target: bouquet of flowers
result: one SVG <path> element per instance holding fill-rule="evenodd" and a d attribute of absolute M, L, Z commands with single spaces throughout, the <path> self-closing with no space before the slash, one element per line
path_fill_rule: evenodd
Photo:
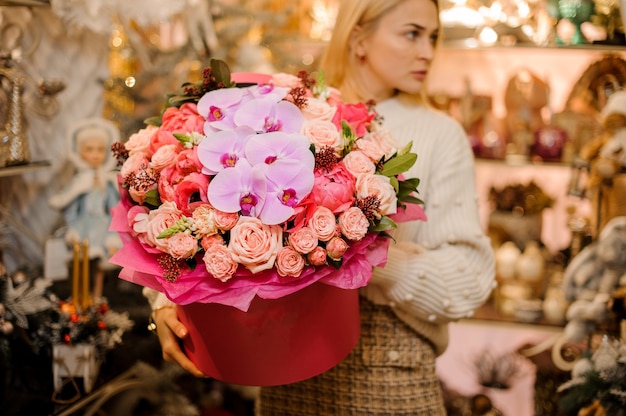
<path fill-rule="evenodd" d="M 390 136 L 384 131 L 371 103 L 344 104 L 338 91 L 325 85 L 322 74 L 314 80 L 309 73 L 265 75 L 231 73 L 224 62 L 212 60 L 200 83 L 184 83 L 182 94 L 168 96 L 168 108 L 125 142 L 112 147 L 120 165 L 122 200 L 113 215 L 112 229 L 119 232 L 125 245 L 110 261 L 123 266 L 121 277 L 161 291 L 177 304 L 220 302 L 246 311 L 255 296 L 274 299 L 288 295 L 319 281 L 336 287 L 354 289 L 368 284 L 373 267 L 385 264 L 389 230 L 395 228 L 397 220 L 426 219 L 416 195 L 419 178 L 405 179 L 401 175 L 415 163 L 417 155 L 410 152 L 410 144 L 402 149 L 394 147 Z M 236 77 L 248 83 L 232 81 Z"/>

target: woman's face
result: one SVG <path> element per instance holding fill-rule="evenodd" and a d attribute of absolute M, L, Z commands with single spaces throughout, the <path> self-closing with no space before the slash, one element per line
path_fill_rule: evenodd
<path fill-rule="evenodd" d="M 365 56 L 365 61 L 357 65 L 361 81 L 370 94 L 369 98 L 379 101 L 389 98 L 397 91 L 413 94 L 418 94 L 422 87 L 434 55 L 434 48 L 437 36 L 439 24 L 437 8 L 433 0 L 405 0 L 381 18 L 377 27 L 373 33 L 359 42 L 356 50 L 357 54 Z"/>
<path fill-rule="evenodd" d="M 106 143 L 100 138 L 86 138 L 81 141 L 79 147 L 79 153 L 81 157 L 91 168 L 95 169 L 103 165 L 107 157 L 107 151 L 108 151 Z"/>

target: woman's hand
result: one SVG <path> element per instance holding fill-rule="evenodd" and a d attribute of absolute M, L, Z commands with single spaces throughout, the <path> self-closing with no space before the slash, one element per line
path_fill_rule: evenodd
<path fill-rule="evenodd" d="M 185 370 L 197 377 L 206 377 L 184 353 L 180 346 L 180 340 L 188 335 L 187 329 L 178 319 L 176 309 L 171 307 L 165 307 L 154 311 L 154 321 L 156 325 L 156 331 L 161 347 L 164 361 L 176 363 Z"/>

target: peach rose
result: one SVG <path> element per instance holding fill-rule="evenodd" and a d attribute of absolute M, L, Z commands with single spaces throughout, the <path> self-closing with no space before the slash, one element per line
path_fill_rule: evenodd
<path fill-rule="evenodd" d="M 169 144 L 158 148 L 151 158 L 150 165 L 155 171 L 159 172 L 165 168 L 172 165 L 176 162 L 177 152 L 179 147 L 173 144 Z"/>
<path fill-rule="evenodd" d="M 212 244 L 207 247 L 206 252 L 203 257 L 203 261 L 207 272 L 220 281 L 225 282 L 232 278 L 238 267 L 237 263 L 234 259 L 231 253 L 226 246 L 218 244 Z"/>
<path fill-rule="evenodd" d="M 166 201 L 155 210 L 150 211 L 148 218 L 148 224 L 146 232 L 146 241 L 150 246 L 155 247 L 164 252 L 169 252 L 168 247 L 168 238 L 157 238 L 160 234 L 174 224 L 180 219 L 182 214 L 180 210 L 178 210 L 173 202 L 168 202 Z"/>
<path fill-rule="evenodd" d="M 128 188 L 129 196 L 130 194 L 131 199 L 141 205 L 145 203 L 147 192 L 157 189 L 157 184 L 155 183 L 147 187 L 138 187 L 132 186 Z"/>
<path fill-rule="evenodd" d="M 333 237 L 326 245 L 327 256 L 336 261 L 340 261 L 348 248 L 348 243 L 340 237 Z"/>
<path fill-rule="evenodd" d="M 309 140 L 317 149 L 321 149 L 327 146 L 332 147 L 336 154 L 340 154 L 344 147 L 342 136 L 333 123 L 329 121 L 319 120 L 306 120 L 303 125 L 302 133 L 307 136 Z"/>
<path fill-rule="evenodd" d="M 369 226 L 369 221 L 359 207 L 352 207 L 338 216 L 339 226 L 342 234 L 350 241 L 360 241 L 367 233 Z"/>
<path fill-rule="evenodd" d="M 357 177 L 363 174 L 374 174 L 376 170 L 376 166 L 372 160 L 364 153 L 358 150 L 353 150 L 343 158 L 343 162 L 347 169 L 356 177 Z"/>
<path fill-rule="evenodd" d="M 215 218 L 215 222 L 219 230 L 226 231 L 230 230 L 237 224 L 239 217 L 239 213 L 227 213 L 219 210 L 215 210 L 214 214 Z"/>
<path fill-rule="evenodd" d="M 292 248 L 288 246 L 284 246 L 278 251 L 276 259 L 276 269 L 278 274 L 283 277 L 299 277 L 305 265 L 305 261 L 301 254 L 300 254 Z"/>
<path fill-rule="evenodd" d="M 326 102 L 318 99 L 312 98 L 308 98 L 306 104 L 302 109 L 302 112 L 306 120 L 332 121 L 334 115 L 337 109 Z"/>
<path fill-rule="evenodd" d="M 219 234 L 214 234 L 212 235 L 207 235 L 201 238 L 200 243 L 201 246 L 206 252 L 210 246 L 214 244 L 221 245 L 225 245 L 225 242 L 223 237 Z"/>
<path fill-rule="evenodd" d="M 282 230 L 280 226 L 274 225 L 271 226 L 263 224 L 258 218 L 254 217 L 241 216 L 235 226 L 231 231 L 228 247 L 233 254 L 235 261 L 243 265 L 254 274 L 264 270 L 271 269 L 274 265 L 277 253 L 282 244 Z"/>
<path fill-rule="evenodd" d="M 331 210 L 322 206 L 317 207 L 309 221 L 308 225 L 316 234 L 319 240 L 323 241 L 327 241 L 336 235 L 337 225 L 335 216 Z"/>
<path fill-rule="evenodd" d="M 148 169 L 150 161 L 145 154 L 141 153 L 136 153 L 129 156 L 128 158 L 123 164 L 120 170 L 120 174 L 125 181 L 131 173 L 137 175 L 138 172 Z"/>
<path fill-rule="evenodd" d="M 318 246 L 318 238 L 316 233 L 309 227 L 305 226 L 289 234 L 288 239 L 289 243 L 293 248 L 296 251 L 301 254 L 306 254 L 312 251 L 316 247 Z"/>
<path fill-rule="evenodd" d="M 196 254 L 198 247 L 198 243 L 196 239 L 189 234 L 184 232 L 179 232 L 167 238 L 168 242 L 167 243 L 169 254 L 176 259 L 187 259 L 192 258 Z"/>
<path fill-rule="evenodd" d="M 388 133 L 384 131 L 378 132 L 370 132 L 360 139 L 355 141 L 355 149 L 362 151 L 365 154 L 376 164 L 382 157 L 389 158 L 396 150 L 389 142 L 391 139 Z"/>
<path fill-rule="evenodd" d="M 124 144 L 125 149 L 129 152 L 129 155 L 140 153 L 144 154 L 146 157 L 151 158 L 152 152 L 150 149 L 150 144 L 154 135 L 158 130 L 158 126 L 150 125 L 132 134 L 129 138 Z"/>
<path fill-rule="evenodd" d="M 208 204 L 204 204 L 199 206 L 193 211 L 192 216 L 195 226 L 195 232 L 197 235 L 202 237 L 215 234 L 219 231 L 218 230 L 215 219 L 215 210 Z"/>
<path fill-rule="evenodd" d="M 326 259 L 327 255 L 326 251 L 323 247 L 317 246 L 314 250 L 307 254 L 307 259 L 308 263 L 314 266 L 321 266 L 326 264 Z"/>
<path fill-rule="evenodd" d="M 284 73 L 276 73 L 271 76 L 271 82 L 274 86 L 279 87 L 295 88 L 301 86 L 301 80 L 296 76 L 292 74 Z"/>
<path fill-rule="evenodd" d="M 368 196 L 376 196 L 381 202 L 379 209 L 382 215 L 389 215 L 397 213 L 397 196 L 394 188 L 390 182 L 390 178 L 382 175 L 363 175 L 357 178 L 356 186 L 357 190 L 357 198 L 364 198 Z"/>

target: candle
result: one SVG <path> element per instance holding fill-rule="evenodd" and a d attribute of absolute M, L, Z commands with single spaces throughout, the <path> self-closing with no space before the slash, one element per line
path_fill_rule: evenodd
<path fill-rule="evenodd" d="M 90 283 L 89 260 L 88 248 L 89 244 L 86 238 L 83 243 L 83 275 L 82 288 L 83 292 L 82 294 L 81 305 L 84 311 L 89 306 L 90 302 L 89 289 Z"/>
<path fill-rule="evenodd" d="M 72 283 L 72 301 L 75 306 L 78 306 L 79 288 L 79 268 L 80 248 L 79 243 L 75 241 L 73 249 L 73 260 Z"/>

